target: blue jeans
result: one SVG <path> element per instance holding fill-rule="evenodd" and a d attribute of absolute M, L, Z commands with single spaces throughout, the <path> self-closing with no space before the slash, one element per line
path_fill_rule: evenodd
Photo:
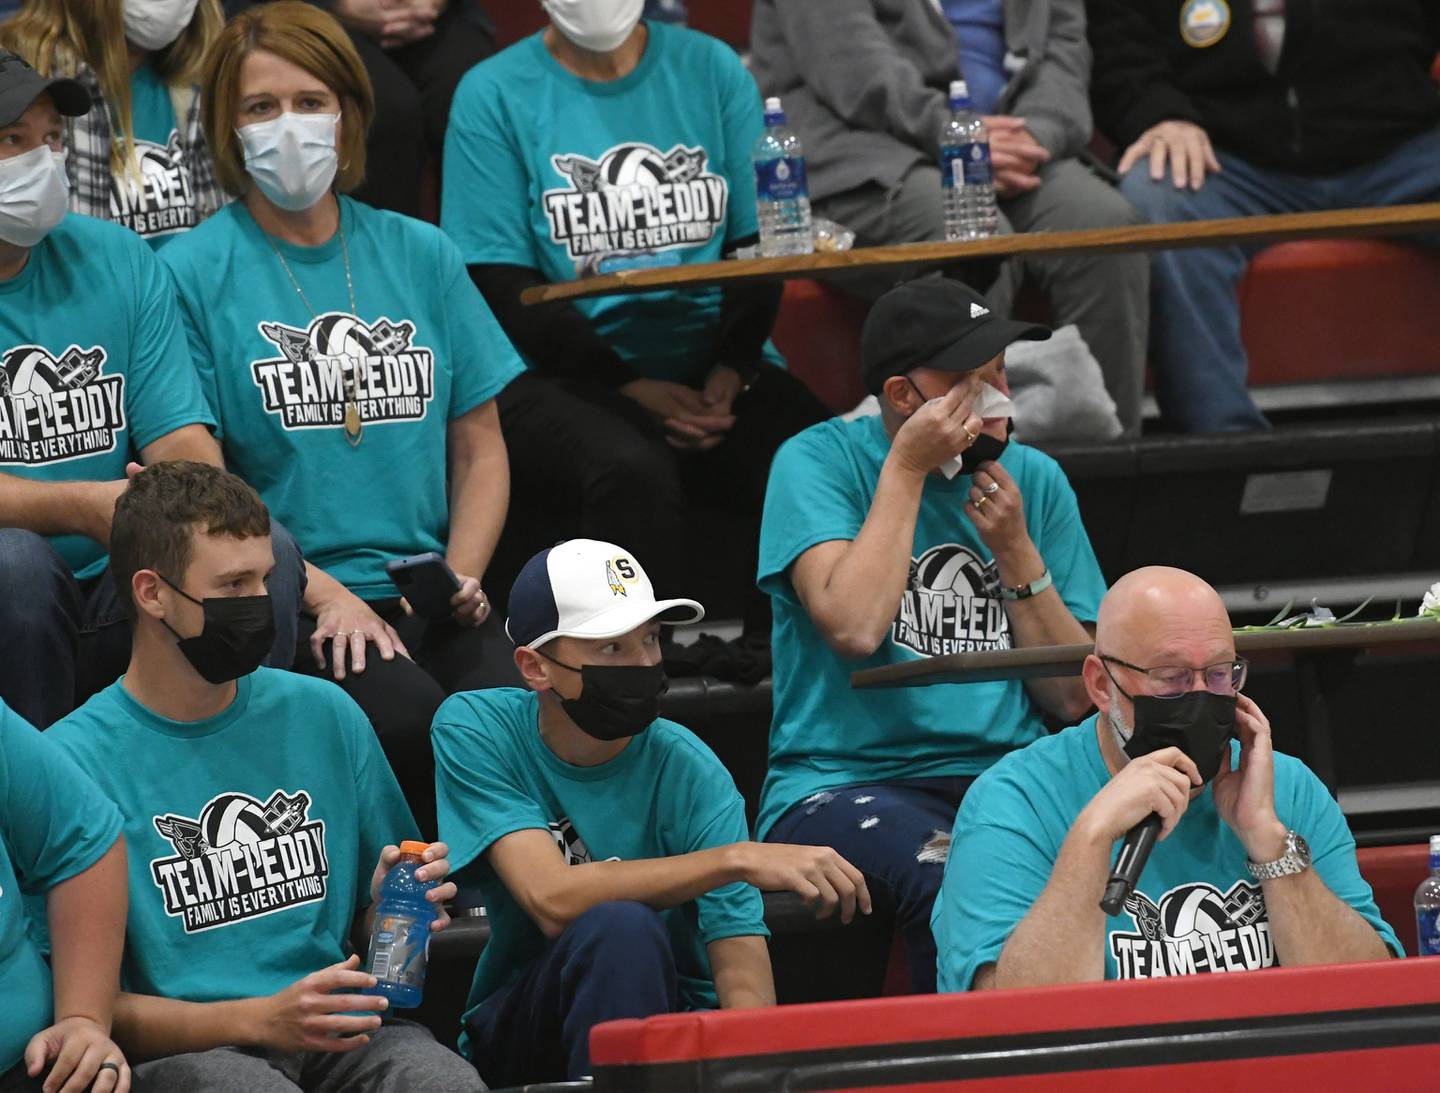
<path fill-rule="evenodd" d="M 129 661 L 131 628 L 117 595 L 109 566 L 97 576 L 79 582 L 46 537 L 20 528 L 0 528 L 0 632 L 5 638 L 4 656 L 0 658 L 0 698 L 39 729 L 47 728 L 122 675 Z M 297 619 L 306 581 L 300 549 L 286 530 L 272 520 L 272 541 L 276 567 L 268 584 L 276 616 L 276 638 L 265 664 L 288 669 L 294 656 Z"/>
<path fill-rule="evenodd" d="M 904 939 L 912 993 L 933 993 L 936 989 L 936 948 L 930 925 L 931 911 L 942 880 L 949 839 L 961 801 L 974 778 L 944 777 L 846 786 L 812 795 L 787 811 L 766 834 L 766 842 L 830 846 L 863 873 L 874 895 L 894 906 L 898 928 Z"/>
<path fill-rule="evenodd" d="M 1151 359 L 1156 371 L 1156 396 L 1164 418 L 1187 432 L 1236 431 L 1269 427 L 1266 419 L 1251 399 L 1246 385 L 1247 363 L 1242 343 L 1236 290 L 1247 261 L 1257 248 L 1239 245 L 1155 251 L 1151 267 Z M 1438 127 L 1404 142 L 1381 159 L 1327 176 L 1300 175 L 1257 167 L 1236 157 L 1216 151 L 1223 172 L 1208 176 L 1198 192 L 1176 189 L 1169 175 L 1157 183 L 1149 178 L 1148 159 L 1143 158 L 1122 178 L 1121 191 L 1151 222 L 1169 223 L 1218 218 L 1424 202 L 1440 199 L 1440 131 Z M 1364 301 L 1357 301 L 1356 321 L 1364 322 Z"/>
<path fill-rule="evenodd" d="M 633 900 L 599 903 L 578 917 L 515 981 L 490 996 L 466 1021 L 472 1059 L 487 1084 L 493 1088 L 564 1079 L 577 1080 L 590 1073 L 589 1032 L 597 1024 L 617 1019 L 642 1018 L 676 1011 L 678 1003 L 677 977 L 668 933 L 657 912 Z"/>

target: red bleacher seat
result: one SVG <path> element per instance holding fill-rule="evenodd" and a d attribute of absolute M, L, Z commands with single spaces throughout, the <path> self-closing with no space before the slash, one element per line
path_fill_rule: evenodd
<path fill-rule="evenodd" d="M 495 26 L 498 48 L 504 48 L 541 29 L 549 22 L 538 0 L 501 0 L 497 2 L 483 0 L 481 5 Z"/>
<path fill-rule="evenodd" d="M 776 346 L 786 359 L 792 373 L 807 385 L 833 413 L 843 413 L 853 408 L 866 394 L 858 373 L 860 332 L 867 308 L 855 299 L 821 282 L 805 280 L 790 280 L 785 283 L 783 300 L 772 334 Z"/>
<path fill-rule="evenodd" d="M 1392 926 L 1408 954 L 1415 955 L 1418 950 L 1417 925 L 1413 905 L 1414 893 L 1428 872 L 1428 845 L 1420 844 L 1364 848 L 1356 852 L 1361 875 L 1371 887 L 1381 915 Z"/>
<path fill-rule="evenodd" d="M 739 52 L 748 49 L 750 35 L 750 25 L 753 6 L 749 0 L 686 0 L 689 16 L 688 23 L 691 27 L 718 38 L 730 44 Z"/>

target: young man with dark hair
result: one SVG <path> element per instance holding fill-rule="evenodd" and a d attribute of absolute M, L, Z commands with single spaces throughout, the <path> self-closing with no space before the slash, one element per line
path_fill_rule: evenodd
<path fill-rule="evenodd" d="M 441 833 L 456 844 L 455 862 L 483 891 L 493 931 L 472 985 L 461 1044 L 487 1081 L 498 1086 L 588 1074 L 590 1029 L 601 1021 L 694 1009 L 766 1006 L 775 1002 L 759 889 L 795 891 L 823 917 L 839 907 L 844 921 L 871 907 L 863 876 L 830 848 L 750 843 L 743 803 L 728 773 L 709 749 L 686 729 L 657 715 L 666 684 L 658 637 L 660 624 L 699 621 L 704 611 L 692 599 L 657 600 L 650 580 L 633 555 L 614 544 L 577 538 L 542 552 L 525 564 L 510 594 L 507 631 L 517 646 L 514 659 L 529 689 L 494 689 L 455 695 L 440 708 L 433 730 Z"/>
<path fill-rule="evenodd" d="M 274 622 L 265 583 L 273 569 L 269 514 L 256 494 L 236 476 L 208 465 L 173 461 L 137 473 L 116 506 L 112 545 L 117 586 L 134 620 L 134 645 L 127 673 L 48 732 L 120 807 L 130 848 L 131 913 L 115 1023 L 117 1040 L 137 1061 L 136 1078 L 156 1089 L 242 1088 L 248 1091 L 478 1089 L 473 1072 L 415 1024 L 381 1018 L 385 999 L 361 993 L 376 981 L 357 969 L 352 938 L 368 936 L 379 886 L 416 826 L 370 726 L 348 695 L 318 679 L 257 667 L 273 639 Z M 454 895 L 444 844 L 429 845 L 419 879 L 440 882 L 427 895 L 439 912 L 433 929 L 449 923 L 440 902 Z"/>
<path fill-rule="evenodd" d="M 44 729 L 124 669 L 129 636 L 106 560 L 111 518 L 131 460 L 148 463 L 181 458 L 221 464 L 220 450 L 210 432 L 215 423 L 196 377 L 168 280 L 146 242 L 125 227 L 68 213 L 62 117 L 84 115 L 91 106 L 82 85 L 68 79 L 45 79 L 19 57 L 0 50 L 0 631 L 6 635 L 6 655 L 0 659 L 0 695 L 27 720 Z M 274 663 L 290 663 L 304 567 L 292 540 L 278 538 L 276 602 L 281 607 Z"/>

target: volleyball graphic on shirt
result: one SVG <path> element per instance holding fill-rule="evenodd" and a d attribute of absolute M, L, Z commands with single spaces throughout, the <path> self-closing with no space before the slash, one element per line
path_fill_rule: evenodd
<path fill-rule="evenodd" d="M 564 855 L 567 865 L 585 864 L 593 860 L 586 844 L 567 816 L 548 824 L 548 828 L 558 847 Z"/>
<path fill-rule="evenodd" d="M 578 153 L 555 154 L 550 161 L 554 172 L 568 184 L 544 191 L 542 202 L 553 243 L 565 246 L 580 275 L 603 271 L 607 268 L 674 262 L 661 255 L 685 247 L 700 247 L 710 241 L 725 223 L 729 194 L 728 180 L 707 170 L 708 154 L 703 147 L 678 144 L 665 153 L 647 142 L 626 142 L 611 146 L 594 159 Z"/>
<path fill-rule="evenodd" d="M 1241 879 L 1224 892 L 1208 882 L 1195 882 L 1174 886 L 1155 902 L 1138 890 L 1126 902 L 1125 909 L 1134 924 L 1134 932 L 1119 930 L 1109 933 L 1109 947 L 1120 978 L 1143 978 L 1255 969 L 1271 966 L 1277 961 L 1261 888 Z"/>
<path fill-rule="evenodd" d="M 168 141 L 164 144 L 137 138 L 134 142 L 138 172 L 113 176 L 110 198 L 110 219 L 147 238 L 156 238 L 183 232 L 197 225 L 198 219 L 189 166 L 177 131 L 172 129 Z"/>
<path fill-rule="evenodd" d="M 1000 600 L 996 562 L 985 562 L 974 550 L 962 544 L 946 543 L 929 548 L 912 562 L 901 604 L 890 630 L 893 643 L 922 656 L 1011 648 L 1008 618 Z"/>
<path fill-rule="evenodd" d="M 57 356 L 44 346 L 26 343 L 0 352 L 0 464 L 38 465 L 61 462 L 116 450 L 119 433 L 126 427 L 125 380 L 123 374 L 103 375 L 107 354 L 103 347 L 71 345 Z"/>
<path fill-rule="evenodd" d="M 308 792 L 276 790 L 264 801 L 239 791 L 215 794 L 192 819 L 188 814 L 169 812 L 152 817 L 155 831 L 174 851 L 150 860 L 151 877 L 162 898 L 166 915 L 179 919 L 186 933 L 201 932 L 325 899 L 328 871 L 324 821 L 309 818 L 312 801 Z"/>
<path fill-rule="evenodd" d="M 275 415 L 286 430 L 343 427 L 347 406 L 354 406 L 362 422 L 379 424 L 423 420 L 435 395 L 435 355 L 430 348 L 415 344 L 416 325 L 408 320 L 397 322 L 383 316 L 370 324 L 346 312 L 326 312 L 302 328 L 278 322 L 259 322 L 258 331 L 281 355 L 252 361 L 251 373 L 266 412 Z"/>

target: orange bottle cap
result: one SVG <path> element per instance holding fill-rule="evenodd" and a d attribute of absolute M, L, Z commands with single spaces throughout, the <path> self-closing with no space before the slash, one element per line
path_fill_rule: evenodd
<path fill-rule="evenodd" d="M 430 844 L 423 841 L 411 840 L 406 840 L 399 843 L 399 848 L 402 855 L 411 855 L 422 856 L 428 848 Z"/>

